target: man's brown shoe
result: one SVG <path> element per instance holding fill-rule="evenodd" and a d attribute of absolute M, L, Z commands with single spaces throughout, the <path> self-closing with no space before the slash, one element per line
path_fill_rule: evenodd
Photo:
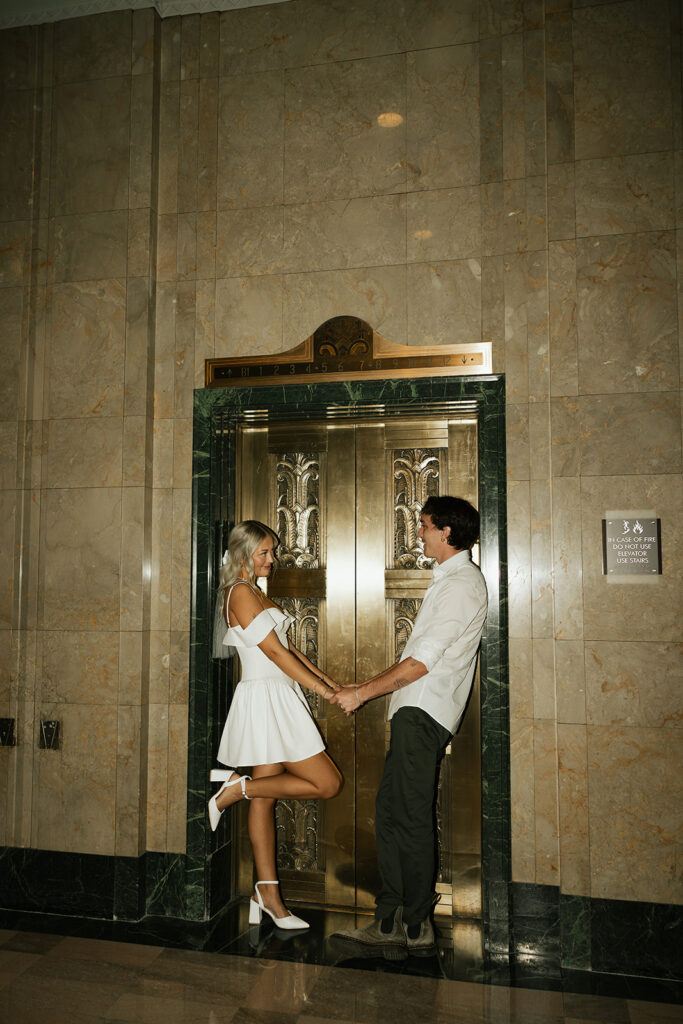
<path fill-rule="evenodd" d="M 368 926 L 352 930 L 335 932 L 329 938 L 331 948 L 347 957 L 383 957 L 388 960 L 402 960 L 407 958 L 406 937 L 402 921 L 402 908 L 398 907 L 395 912 L 392 929 L 387 934 L 381 930 L 381 919 L 376 919 Z"/>

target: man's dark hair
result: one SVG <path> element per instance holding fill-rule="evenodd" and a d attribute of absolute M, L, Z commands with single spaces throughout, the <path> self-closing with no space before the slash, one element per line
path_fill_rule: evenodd
<path fill-rule="evenodd" d="M 433 523 L 439 530 L 450 526 L 450 533 L 447 541 L 449 545 L 461 549 L 469 549 L 479 538 L 480 519 L 478 511 L 466 500 L 448 495 L 441 496 L 430 496 L 425 503 L 422 510 L 423 514 L 430 516 Z"/>

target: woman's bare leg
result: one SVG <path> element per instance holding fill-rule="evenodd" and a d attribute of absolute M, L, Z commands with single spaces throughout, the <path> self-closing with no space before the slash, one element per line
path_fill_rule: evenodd
<path fill-rule="evenodd" d="M 321 752 L 311 757 L 297 762 L 283 762 L 284 773 L 253 778 L 245 784 L 246 795 L 250 799 L 258 798 L 279 799 L 328 799 L 338 794 L 342 780 L 339 771 L 325 752 Z M 223 810 L 242 798 L 241 785 L 232 785 L 222 791 L 217 801 L 218 810 Z"/>
<path fill-rule="evenodd" d="M 257 880 L 272 880 L 277 879 L 274 808 L 275 798 L 263 797 L 250 801 L 248 813 L 248 828 L 252 848 Z M 286 916 L 288 912 L 281 899 L 279 885 L 260 886 L 260 892 L 264 905 L 278 917 Z M 282 764 L 256 765 L 252 770 L 252 779 L 256 780 L 281 775 L 284 771 Z"/>

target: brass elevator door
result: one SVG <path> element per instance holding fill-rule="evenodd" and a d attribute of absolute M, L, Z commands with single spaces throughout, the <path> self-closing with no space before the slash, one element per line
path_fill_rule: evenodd
<path fill-rule="evenodd" d="M 256 519 L 275 527 L 280 539 L 278 569 L 268 584 L 268 594 L 295 618 L 290 637 L 307 656 L 342 684 L 361 682 L 400 658 L 431 575 L 417 536 L 421 508 L 429 494 L 450 493 L 477 501 L 477 425 L 472 415 L 449 419 L 378 419 L 241 425 L 237 433 L 236 519 Z M 378 885 L 374 836 L 375 800 L 389 738 L 386 714 L 389 697 L 372 701 L 350 718 L 307 691 L 306 698 L 326 740 L 328 752 L 345 777 L 341 794 L 329 802 L 281 801 L 277 804 L 278 865 L 285 897 L 331 907 L 372 908 Z M 481 912 L 481 800 L 479 691 L 477 681 L 461 727 L 447 750 L 442 765 L 436 813 L 439 847 L 437 890 L 442 897 L 437 912 L 477 917 Z M 239 829 L 238 892 L 248 894 L 252 888 L 251 859 L 245 827 Z"/>

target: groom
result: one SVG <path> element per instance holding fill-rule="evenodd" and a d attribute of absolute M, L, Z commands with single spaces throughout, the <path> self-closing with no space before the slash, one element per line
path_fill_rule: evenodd
<path fill-rule="evenodd" d="M 462 716 L 470 692 L 487 609 L 487 593 L 483 575 L 471 559 L 470 549 L 479 537 L 479 513 L 464 499 L 441 496 L 428 498 L 421 513 L 419 534 L 426 557 L 436 561 L 432 577 L 401 660 L 376 676 L 356 686 L 346 686 L 330 699 L 349 715 L 371 699 L 392 692 L 388 715 L 391 722 L 391 741 L 376 802 L 376 839 L 381 888 L 376 898 L 376 916 L 372 925 L 331 935 L 334 946 L 351 956 L 380 956 L 397 961 L 409 955 L 430 956 L 436 949 L 430 914 L 433 905 L 436 858 L 433 811 L 439 767 L 443 752 Z"/>

